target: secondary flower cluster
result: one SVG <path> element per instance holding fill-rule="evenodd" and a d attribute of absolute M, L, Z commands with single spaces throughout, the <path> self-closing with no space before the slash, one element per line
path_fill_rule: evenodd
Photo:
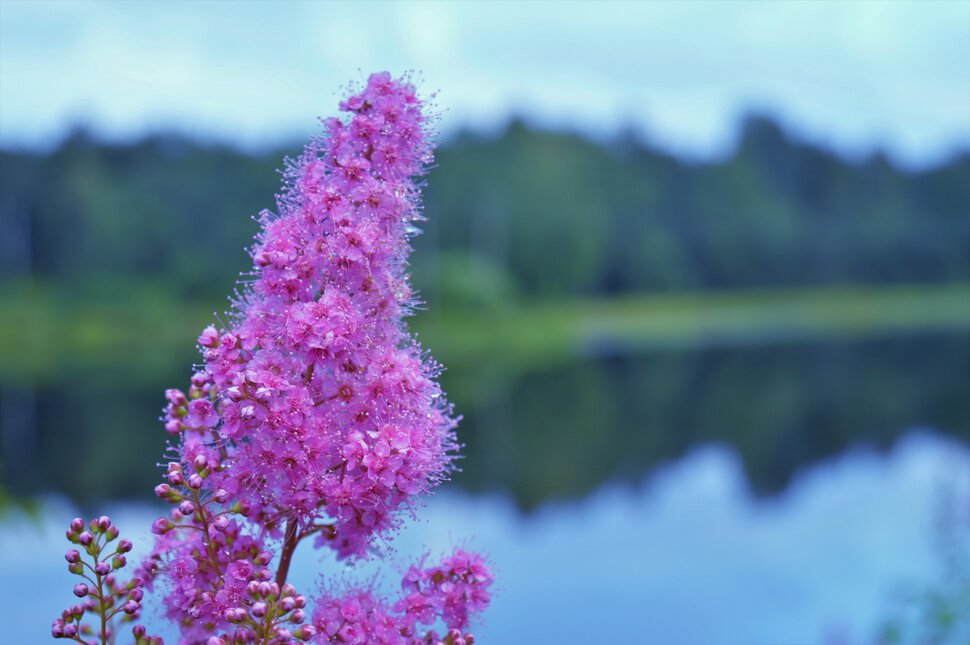
<path fill-rule="evenodd" d="M 91 520 L 87 527 L 81 518 L 73 519 L 66 534 L 68 540 L 79 547 L 68 550 L 65 554 L 69 572 L 84 579 L 73 587 L 73 593 L 83 601 L 63 611 L 60 617 L 53 622 L 51 631 L 53 638 L 65 638 L 86 644 L 84 637 L 95 635 L 103 642 L 114 639 L 118 623 L 131 623 L 140 617 L 143 581 L 136 576 L 122 585 L 115 575 L 127 564 L 126 555 L 132 548 L 132 542 L 123 538 L 109 549 L 109 544 L 118 538 L 119 531 L 106 515 Z M 131 630 L 137 645 L 161 644 L 161 639 L 147 636 L 144 626 L 137 625 Z M 85 613 L 95 619 L 96 627 L 84 622 Z"/>
<path fill-rule="evenodd" d="M 198 339 L 205 360 L 187 390 L 167 390 L 164 427 L 171 436 L 172 457 L 156 495 L 171 505 L 170 513 L 153 523 L 156 545 L 137 573 L 149 591 L 157 584 L 164 590 L 165 615 L 179 626 L 183 643 L 293 643 L 315 639 L 320 642 L 469 643 L 468 616 L 486 608 L 491 577 L 480 558 L 460 551 L 432 570 L 412 569 L 405 582 L 408 595 L 392 607 L 369 591 L 354 591 L 346 599 L 323 597 L 306 624 L 306 599 L 285 581 L 296 546 L 306 538 L 334 550 L 339 558 L 362 557 L 401 522 L 402 511 L 413 510 L 416 499 L 448 475 L 456 450 L 454 414 L 435 380 L 440 368 L 418 347 L 402 320 L 414 307 L 406 266 L 415 223 L 421 221 L 417 178 L 432 159 L 428 118 L 410 83 L 381 72 L 339 106 L 349 118 L 324 120 L 324 136 L 312 141 L 297 160 L 288 162 L 285 187 L 277 202 L 279 214 L 261 213 L 262 229 L 251 252 L 254 267 L 223 327 L 207 326 Z M 450 631 L 440 640 L 431 627 L 440 620 Z M 344 619 L 338 626 L 327 616 L 334 606 Z"/>
<path fill-rule="evenodd" d="M 356 590 L 339 597 L 327 597 L 321 600 L 314 614 L 314 622 L 328 643 L 383 643 L 399 645 L 442 644 L 449 645 L 472 645 L 475 636 L 465 631 L 470 623 L 470 615 L 484 610 L 489 603 L 492 578 L 481 556 L 458 550 L 438 566 L 425 569 L 411 566 L 402 583 L 404 596 L 391 606 L 368 590 Z M 433 629 L 422 632 L 421 625 L 432 625 L 440 619 L 449 630 L 440 639 Z"/>

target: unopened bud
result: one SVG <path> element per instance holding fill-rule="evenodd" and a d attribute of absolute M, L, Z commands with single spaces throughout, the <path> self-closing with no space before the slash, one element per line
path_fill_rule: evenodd
<path fill-rule="evenodd" d="M 161 535 L 166 533 L 174 528 L 174 524 L 168 519 L 163 517 L 157 519 L 152 525 L 152 531 L 153 533 Z"/>

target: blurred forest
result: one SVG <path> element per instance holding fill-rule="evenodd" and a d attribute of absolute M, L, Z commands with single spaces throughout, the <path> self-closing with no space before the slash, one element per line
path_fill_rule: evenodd
<path fill-rule="evenodd" d="M 772 119 L 751 116 L 743 124 L 736 152 L 722 161 L 688 164 L 628 137 L 602 146 L 572 134 L 533 130 L 516 121 L 497 137 L 458 134 L 439 147 L 437 164 L 427 176 L 425 236 L 416 240 L 415 277 L 432 289 L 428 297 L 490 300 L 813 285 L 951 282 L 970 279 L 970 150 L 928 171 L 906 172 L 879 154 L 853 164 L 822 148 L 791 139 Z M 297 145 L 252 156 L 221 146 L 200 145 L 174 135 L 160 135 L 126 145 L 101 144 L 79 131 L 51 153 L 0 151 L 0 217 L 3 229 L 0 270 L 4 282 L 28 277 L 76 292 L 119 281 L 154 282 L 182 296 L 222 296 L 249 261 L 239 250 L 249 244 L 257 226 L 247 217 L 273 205 L 283 155 L 299 153 Z M 438 286 L 424 275 L 442 276 Z"/>
<path fill-rule="evenodd" d="M 612 479 L 636 481 L 652 468 L 681 456 L 697 443 L 724 442 L 738 450 L 756 492 L 781 491 L 800 468 L 862 442 L 884 447 L 914 427 L 929 427 L 970 442 L 970 403 L 965 395 L 970 341 L 970 150 L 932 169 L 900 169 L 880 154 L 855 162 L 791 136 L 770 118 L 755 116 L 743 121 L 736 151 L 723 160 L 690 164 L 626 134 L 601 144 L 570 133 L 536 130 L 516 121 L 495 136 L 460 133 L 443 142 L 426 180 L 424 234 L 415 239 L 413 278 L 429 308 L 411 322 L 426 344 L 449 368 L 441 380 L 464 419 L 460 435 L 468 447 L 455 482 L 472 490 L 509 490 L 524 508 L 550 498 L 579 496 Z M 0 151 L 0 486 L 19 496 L 54 489 L 81 500 L 142 494 L 155 483 L 154 460 L 166 441 L 157 419 L 164 388 L 183 385 L 197 356 L 192 342 L 251 262 L 243 251 L 258 228 L 250 216 L 273 206 L 283 156 L 299 153 L 298 145 L 253 154 L 164 134 L 128 144 L 106 144 L 78 131 L 51 152 Z"/>

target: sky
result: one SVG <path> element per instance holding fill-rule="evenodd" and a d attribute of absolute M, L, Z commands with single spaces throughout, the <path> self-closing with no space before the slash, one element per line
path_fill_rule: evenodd
<path fill-rule="evenodd" d="M 740 117 L 753 110 L 774 115 L 802 137 L 859 158 L 881 148 L 903 165 L 927 166 L 970 146 L 970 0 L 866 1 L 506 3 L 446 2 L 139 2 L 0 0 L 0 147 L 50 147 L 78 124 L 115 141 L 171 128 L 192 136 L 254 148 L 302 139 L 317 130 L 316 117 L 334 113 L 342 88 L 376 70 L 417 71 L 421 91 L 435 94 L 444 134 L 465 127 L 494 132 L 515 114 L 543 127 L 568 128 L 601 139 L 632 128 L 644 139 L 686 158 L 711 158 L 731 151 Z"/>

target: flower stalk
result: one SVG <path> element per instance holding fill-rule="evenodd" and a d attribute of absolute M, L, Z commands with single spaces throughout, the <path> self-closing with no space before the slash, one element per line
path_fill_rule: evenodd
<path fill-rule="evenodd" d="M 250 252 L 253 264 L 223 325 L 206 327 L 198 339 L 204 363 L 187 390 L 167 389 L 164 423 L 173 451 L 155 495 L 171 508 L 151 526 L 156 543 L 127 587 L 122 621 L 139 613 L 142 587 L 162 590 L 165 616 L 179 629 L 180 642 L 219 645 L 243 643 L 380 643 L 470 645 L 470 619 L 488 605 L 492 578 L 481 556 L 458 550 L 436 566 L 410 568 L 399 600 L 387 600 L 368 587 L 326 586 L 307 617 L 307 599 L 286 581 L 300 540 L 313 535 L 315 549 L 332 549 L 339 559 L 363 559 L 396 530 L 421 497 L 450 475 L 456 455 L 455 416 L 436 379 L 440 369 L 415 341 L 404 322 L 417 305 L 406 270 L 411 238 L 422 220 L 419 179 L 432 159 L 431 118 L 410 81 L 379 72 L 339 104 L 346 117 L 325 119 L 323 136 L 312 140 L 298 159 L 288 161 L 276 212 L 260 213 L 261 230 Z M 122 595 L 93 548 L 96 585 L 76 589 L 100 619 L 100 642 L 111 642 Z M 82 633 L 80 615 L 72 608 L 53 625 L 53 636 L 75 638 Z M 132 631 L 137 643 L 157 642 L 139 626 Z"/>

